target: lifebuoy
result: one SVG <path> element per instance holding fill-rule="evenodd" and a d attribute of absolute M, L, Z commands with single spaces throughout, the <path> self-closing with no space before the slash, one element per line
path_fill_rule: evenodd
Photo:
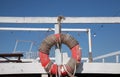
<path fill-rule="evenodd" d="M 55 75 L 56 74 L 61 73 L 59 74 L 63 76 L 67 75 L 71 75 L 75 72 L 74 71 L 78 66 L 81 60 L 81 52 L 80 47 L 78 41 L 74 40 L 76 39 L 74 38 L 68 34 L 54 34 L 49 36 L 45 39 L 44 39 L 40 46 L 39 51 L 40 51 L 39 53 L 40 61 L 42 65 L 45 69 L 45 70 L 51 74 Z M 54 45 L 61 44 L 59 43 L 63 44 L 62 43 L 67 45 L 71 50 L 71 54 L 72 53 L 70 60 L 66 63 L 68 64 L 58 66 L 58 65 L 52 62 L 49 57 L 49 52 L 52 46 Z"/>

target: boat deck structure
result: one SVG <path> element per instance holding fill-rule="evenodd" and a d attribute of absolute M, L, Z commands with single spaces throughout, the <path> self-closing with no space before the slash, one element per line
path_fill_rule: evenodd
<path fill-rule="evenodd" d="M 120 51 L 117 51 L 103 55 L 96 57 L 92 57 L 92 53 L 91 38 L 91 30 L 89 29 L 76 29 L 62 28 L 61 31 L 73 31 L 73 32 L 77 31 L 81 31 L 88 32 L 88 42 L 89 56 L 84 58 L 84 57 L 81 58 L 81 62 L 79 66 L 76 70 L 75 75 L 77 77 L 81 76 L 86 77 L 90 76 L 93 77 L 97 77 L 95 76 L 101 77 L 105 75 L 110 77 L 120 75 L 120 61 L 119 59 Z M 15 50 L 17 46 L 18 40 L 17 42 L 14 49 L 13 53 L 9 54 L 0 54 L 0 76 L 8 77 L 6 76 L 13 77 L 34 77 L 49 77 L 50 75 L 46 72 L 42 66 L 39 58 L 37 54 L 39 53 L 37 52 L 26 52 L 27 55 L 20 53 L 16 53 Z M 4 27 L 0 27 L 0 30 L 4 30 L 4 31 L 8 30 L 19 31 L 45 31 L 52 30 L 56 32 L 54 33 L 59 33 L 59 29 L 58 25 L 59 25 L 57 21 L 57 17 L 0 17 L 0 23 L 28 23 L 37 24 L 35 23 L 44 24 L 54 24 L 55 28 L 18 28 Z M 63 23 L 68 24 L 66 23 L 77 24 L 85 23 L 90 24 L 88 23 L 96 24 L 94 23 L 100 24 L 98 23 L 107 24 L 105 23 L 114 24 L 120 24 L 120 17 L 65 17 L 65 20 L 61 21 L 61 23 Z M 58 52 L 58 54 L 55 54 L 60 56 L 56 57 L 51 57 L 51 60 L 57 63 L 61 63 L 61 61 L 58 57 L 61 57 Z M 68 54 L 66 53 L 62 53 L 62 58 L 63 56 L 64 60 L 62 63 L 65 64 L 69 59 Z M 113 62 L 106 62 L 105 59 L 110 57 L 113 56 L 115 57 L 115 61 Z M 33 58 L 29 57 L 31 56 L 36 56 Z M 8 58 L 10 57 L 16 57 L 14 58 Z M 34 55 L 31 55 L 32 54 Z"/>

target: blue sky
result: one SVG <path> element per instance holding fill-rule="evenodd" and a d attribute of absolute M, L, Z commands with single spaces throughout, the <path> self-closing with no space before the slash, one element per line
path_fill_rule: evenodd
<path fill-rule="evenodd" d="M 37 16 L 44 17 L 50 17 L 62 15 L 66 17 L 68 16 L 73 17 L 103 17 L 120 16 L 120 0 L 18 0 L 0 0 L 0 16 L 15 16 L 26 17 L 24 16 L 30 17 L 28 16 L 37 17 Z M 93 56 L 96 56 L 112 52 L 120 50 L 120 37 L 119 32 L 120 34 L 120 28 L 119 24 L 64 24 L 63 23 L 62 28 L 90 28 L 92 31 L 92 43 L 93 47 L 92 48 L 93 52 Z M 33 51 L 37 51 L 37 50 L 42 39 L 46 38 L 45 37 L 54 32 L 33 32 L 7 31 L 0 31 L 0 53 L 3 52 L 12 52 L 14 48 L 16 39 L 17 40 L 31 40 L 35 42 L 35 44 L 32 49 Z M 75 37 L 79 42 L 82 49 L 83 56 L 88 56 L 87 35 L 86 33 L 77 32 L 73 33 L 71 32 L 67 32 L 69 33 Z M 52 24 L 0 24 L 0 27 L 43 27 L 41 28 L 48 27 L 54 27 L 54 25 Z M 27 50 L 30 48 L 26 46 L 28 44 L 21 44 L 22 46 L 20 47 L 19 45 L 18 50 L 22 49 L 23 50 Z M 96 37 L 93 37 L 94 34 L 96 34 Z"/>

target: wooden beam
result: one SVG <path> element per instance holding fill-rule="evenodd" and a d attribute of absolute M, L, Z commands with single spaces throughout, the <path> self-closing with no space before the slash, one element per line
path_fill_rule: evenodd
<path fill-rule="evenodd" d="M 61 23 L 71 23 L 75 24 L 86 23 L 90 23 L 93 24 L 91 23 L 104 24 L 111 23 L 116 24 L 120 24 L 120 17 L 65 17 L 65 21 L 64 19 Z M 0 17 L 0 23 L 39 23 L 52 24 L 57 23 L 57 17 Z"/>
<path fill-rule="evenodd" d="M 9 31 L 55 31 L 55 29 L 53 28 L 22 28 L 8 27 L 0 27 L 0 30 Z M 77 29 L 71 28 L 73 29 L 69 28 L 63 28 L 60 30 L 65 31 L 73 31 L 76 32 L 74 31 L 80 32 L 78 31 L 85 32 L 86 32 L 90 29 Z"/>

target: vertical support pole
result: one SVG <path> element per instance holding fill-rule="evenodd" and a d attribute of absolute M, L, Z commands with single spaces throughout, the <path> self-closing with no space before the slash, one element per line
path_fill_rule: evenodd
<path fill-rule="evenodd" d="M 29 49 L 29 60 L 31 58 L 31 54 L 32 54 L 31 50 L 32 50 L 33 43 L 32 41 Z"/>
<path fill-rule="evenodd" d="M 89 62 L 92 62 L 93 61 L 92 54 L 92 42 L 91 35 L 91 31 L 92 30 L 88 29 L 88 39 L 89 51 Z"/>
<path fill-rule="evenodd" d="M 60 65 L 62 62 L 61 56 L 61 52 L 60 47 L 59 49 L 56 45 L 55 52 L 55 61 L 57 65 Z M 55 24 L 55 34 L 57 34 L 61 32 L 61 29 L 59 28 L 61 28 L 59 24 Z"/>
<path fill-rule="evenodd" d="M 61 65 L 62 63 L 62 55 L 61 50 L 61 46 L 60 44 L 58 48 L 56 45 L 55 54 L 55 60 L 57 64 L 57 65 Z M 62 17 L 64 16 L 58 16 L 57 22 L 59 23 L 55 24 L 55 34 L 57 34 L 61 33 L 61 20 L 66 18 Z M 58 67 L 58 69 L 59 69 L 59 68 Z"/>
<path fill-rule="evenodd" d="M 32 41 L 29 49 L 29 52 L 31 52 L 33 44 L 33 43 Z"/>
<path fill-rule="evenodd" d="M 102 60 L 102 63 L 106 62 L 105 61 L 104 57 Z"/>
<path fill-rule="evenodd" d="M 117 53 L 116 58 L 116 63 L 119 63 L 119 55 Z"/>
<path fill-rule="evenodd" d="M 16 51 L 17 46 L 18 42 L 18 40 L 16 40 L 16 42 L 13 53 L 17 52 Z"/>

